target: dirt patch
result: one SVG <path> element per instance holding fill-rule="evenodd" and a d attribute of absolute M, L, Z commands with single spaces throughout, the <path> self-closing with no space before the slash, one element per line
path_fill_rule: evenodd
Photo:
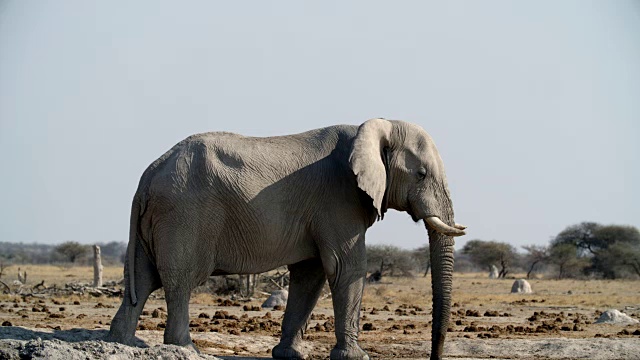
<path fill-rule="evenodd" d="M 610 359 L 640 359 L 640 326 L 636 324 L 595 324 L 603 311 L 611 308 L 618 309 L 635 319 L 640 319 L 640 281 L 572 280 L 530 280 L 537 292 L 533 294 L 510 294 L 511 280 L 489 280 L 479 274 L 455 274 L 451 321 L 445 347 L 445 357 L 462 358 L 570 359 L 579 358 Z M 95 359 L 106 354 L 144 359 L 157 357 L 166 349 L 168 356 L 188 356 L 170 347 L 165 349 L 162 344 L 167 313 L 163 293 L 158 291 L 147 303 L 140 319 L 137 334 L 139 341 L 134 348 L 100 342 L 107 331 L 121 299 L 108 297 L 80 296 L 42 298 L 14 295 L 0 295 L 0 325 L 0 348 L 19 356 L 21 349 L 36 354 L 52 347 L 63 353 L 85 353 L 85 358 Z M 430 351 L 431 323 L 431 286 L 429 278 L 393 278 L 384 283 L 367 285 L 361 311 L 360 344 L 373 358 L 425 359 Z M 190 307 L 190 331 L 195 344 L 205 356 L 232 359 L 271 358 L 270 350 L 278 343 L 284 309 L 264 309 L 260 307 L 266 296 L 246 300 L 202 294 L 193 295 Z M 326 297 L 319 302 L 310 319 L 304 345 L 312 359 L 326 359 L 335 342 L 335 324 L 331 299 Z M 41 342 L 26 346 L 39 338 Z"/>

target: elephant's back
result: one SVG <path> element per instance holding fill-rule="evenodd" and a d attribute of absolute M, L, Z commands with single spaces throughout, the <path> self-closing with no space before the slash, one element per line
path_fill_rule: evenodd
<path fill-rule="evenodd" d="M 236 192 L 247 201 L 263 189 L 288 177 L 304 168 L 309 168 L 332 155 L 335 160 L 342 163 L 341 168 L 347 166 L 351 142 L 357 132 L 357 126 L 349 125 L 337 125 L 292 135 L 269 137 L 252 137 L 226 132 L 211 132 L 192 135 L 179 142 L 150 165 L 141 177 L 138 192 L 153 197 L 187 197 L 207 191 L 211 195 L 222 193 Z"/>
<path fill-rule="evenodd" d="M 223 259 L 235 253 L 244 253 L 260 256 L 272 254 L 275 262 L 287 253 L 286 249 L 297 248 L 297 254 L 289 255 L 303 259 L 313 255 L 312 242 L 304 240 L 309 227 L 309 219 L 327 198 L 323 195 L 328 186 L 322 183 L 322 173 L 344 180 L 347 176 L 337 176 L 340 171 L 352 176 L 347 164 L 351 142 L 357 131 L 356 126 L 336 126 L 294 135 L 265 138 L 248 137 L 231 133 L 206 133 L 193 135 L 180 142 L 150 165 L 141 180 L 139 191 L 147 201 L 148 212 L 141 221 L 148 230 L 145 238 L 153 244 L 158 232 L 166 236 L 170 232 L 183 230 L 198 236 L 198 242 L 213 243 L 217 237 L 225 239 L 224 245 L 215 251 Z M 226 271 L 242 271 L 230 269 L 232 265 L 220 260 Z M 339 159 L 340 165 L 334 166 L 334 158 Z M 252 243 L 251 249 L 244 249 Z"/>

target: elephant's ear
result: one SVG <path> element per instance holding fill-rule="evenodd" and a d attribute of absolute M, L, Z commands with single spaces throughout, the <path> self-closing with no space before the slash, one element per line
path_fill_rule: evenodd
<path fill-rule="evenodd" d="M 388 182 L 387 158 L 386 149 L 389 145 L 392 129 L 392 123 L 383 119 L 371 119 L 361 125 L 353 142 L 350 158 L 350 166 L 357 178 L 357 183 L 359 188 L 367 193 L 373 199 L 373 204 L 377 211 L 379 217 L 382 218 L 386 210 L 386 193 Z"/>

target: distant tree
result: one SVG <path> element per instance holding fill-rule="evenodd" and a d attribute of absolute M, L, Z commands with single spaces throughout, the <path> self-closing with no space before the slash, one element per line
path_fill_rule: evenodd
<path fill-rule="evenodd" d="M 77 242 L 69 241 L 58 245 L 54 249 L 55 253 L 59 254 L 61 256 L 67 261 L 71 263 L 75 263 L 77 259 L 83 256 L 89 251 L 89 247 L 81 244 Z"/>
<path fill-rule="evenodd" d="M 31 244 L 19 243 L 0 242 L 0 256 L 9 263 L 14 264 L 41 264 L 48 263 L 52 260 L 53 246 L 51 245 L 32 243 Z"/>
<path fill-rule="evenodd" d="M 638 272 L 638 264 L 640 264 L 640 231 L 636 228 L 631 226 L 607 225 L 597 229 L 596 236 L 602 245 L 593 258 L 592 265 L 590 269 L 593 272 L 600 274 L 604 277 L 613 279 L 634 274 L 640 275 Z"/>
<path fill-rule="evenodd" d="M 583 255 L 587 253 L 593 254 L 602 244 L 600 242 L 595 236 L 595 232 L 600 226 L 599 224 L 592 222 L 583 222 L 576 225 L 571 225 L 559 233 L 551 242 L 551 246 L 562 244 L 570 244 L 577 248 L 579 252 L 579 255 Z"/>
<path fill-rule="evenodd" d="M 101 253 L 104 262 L 109 263 L 113 263 L 115 262 L 120 263 L 124 263 L 124 259 L 126 251 L 127 245 L 125 242 L 119 242 L 113 241 L 111 242 L 98 244 L 101 249 Z"/>
<path fill-rule="evenodd" d="M 511 265 L 517 262 L 518 255 L 515 249 L 512 245 L 505 243 L 493 241 L 485 241 L 476 239 L 466 243 L 462 250 L 463 254 L 469 255 L 470 259 L 476 266 L 490 270 L 490 266 L 498 264 L 500 267 L 499 277 L 504 279 L 511 269 Z"/>
<path fill-rule="evenodd" d="M 430 269 L 430 249 L 428 244 L 415 249 L 412 252 L 412 256 L 415 262 L 419 266 L 419 271 L 423 271 L 424 276 L 426 277 Z"/>
<path fill-rule="evenodd" d="M 577 276 L 585 265 L 584 257 L 579 256 L 579 253 L 575 246 L 571 244 L 564 243 L 562 244 L 557 244 L 550 247 L 549 252 L 549 262 L 557 266 L 558 270 L 557 278 L 562 279 L 568 277 L 573 277 Z"/>
<path fill-rule="evenodd" d="M 454 253 L 454 272 L 472 272 L 477 270 L 479 268 L 471 261 L 471 257 L 467 254 L 463 253 L 462 250 L 455 250 Z"/>
<path fill-rule="evenodd" d="M 613 277 L 626 275 L 626 273 L 640 276 L 640 244 L 633 244 L 621 242 L 616 242 L 600 255 L 599 258 L 602 258 L 602 262 L 609 265 L 613 274 Z"/>
<path fill-rule="evenodd" d="M 551 243 L 551 247 L 562 245 L 571 245 L 576 249 L 577 255 L 585 260 L 583 271 L 588 274 L 593 274 L 612 279 L 633 274 L 640 276 L 640 256 L 638 255 L 640 246 L 640 233 L 637 228 L 631 226 L 611 225 L 604 226 L 593 222 L 583 222 L 583 223 L 566 227 Z"/>
<path fill-rule="evenodd" d="M 524 261 L 528 268 L 526 277 L 529 279 L 531 274 L 534 270 L 537 265 L 547 260 L 549 256 L 549 250 L 547 246 L 531 245 L 527 245 L 523 247 L 527 253 L 524 258 Z"/>
<path fill-rule="evenodd" d="M 412 255 L 412 251 L 408 250 L 404 250 L 392 245 L 372 245 L 367 247 L 367 257 L 368 271 L 372 272 L 379 271 L 383 274 L 389 276 L 413 276 L 413 272 L 417 267 L 415 259 Z"/>

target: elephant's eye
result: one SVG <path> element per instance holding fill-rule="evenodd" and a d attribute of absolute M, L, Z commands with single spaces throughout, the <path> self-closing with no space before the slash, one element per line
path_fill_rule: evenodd
<path fill-rule="evenodd" d="M 425 168 L 423 167 L 422 167 L 418 169 L 417 174 L 419 179 L 422 180 L 426 177 L 427 172 Z"/>

